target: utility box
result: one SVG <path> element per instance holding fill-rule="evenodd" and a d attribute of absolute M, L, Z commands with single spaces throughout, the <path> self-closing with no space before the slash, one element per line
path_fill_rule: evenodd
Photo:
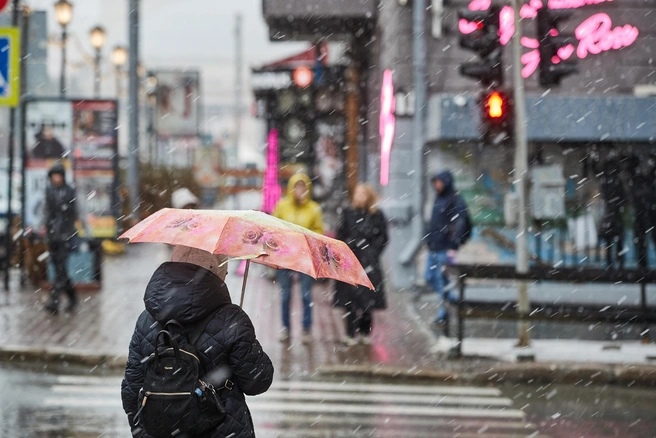
<path fill-rule="evenodd" d="M 509 192 L 504 195 L 504 221 L 507 226 L 514 226 L 518 225 L 519 221 L 519 195 L 515 192 Z"/>
<path fill-rule="evenodd" d="M 533 168 L 530 172 L 531 179 L 530 202 L 531 215 L 534 219 L 543 220 L 565 218 L 565 179 L 563 176 L 563 166 L 557 165 L 540 166 Z"/>

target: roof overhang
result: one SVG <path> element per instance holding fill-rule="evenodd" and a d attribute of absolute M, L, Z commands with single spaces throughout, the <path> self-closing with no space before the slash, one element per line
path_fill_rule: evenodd
<path fill-rule="evenodd" d="M 527 137 L 529 141 L 560 142 L 627 142 L 656 143 L 656 97 L 608 96 L 577 97 L 573 96 L 526 96 Z M 427 141 L 460 140 L 479 141 L 480 111 L 475 95 L 435 94 L 429 100 L 427 132 Z"/>
<path fill-rule="evenodd" d="M 376 0 L 263 0 L 263 16 L 269 28 L 269 36 L 272 41 L 298 40 L 309 41 L 326 38 L 333 40 L 337 40 L 372 26 L 374 22 L 376 11 Z"/>

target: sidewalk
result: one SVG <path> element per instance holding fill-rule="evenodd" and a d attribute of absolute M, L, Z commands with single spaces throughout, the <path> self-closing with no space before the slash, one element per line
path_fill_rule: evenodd
<path fill-rule="evenodd" d="M 0 290 L 0 359 L 11 361 L 33 360 L 63 363 L 67 362 L 118 369 L 122 369 L 125 363 L 129 343 L 137 317 L 143 309 L 143 294 L 149 278 L 159 264 L 168 259 L 170 250 L 167 246 L 154 244 L 129 245 L 126 255 L 105 258 L 103 268 L 104 283 L 101 291 L 80 292 L 81 303 L 76 313 L 71 315 L 61 312 L 53 316 L 42 310 L 49 293 L 29 286 L 19 289 L 16 278 L 9 293 Z M 422 368 L 434 368 L 432 356 L 429 352 L 431 339 L 419 333 L 414 322 L 394 309 L 377 317 L 378 327 L 373 337 L 375 343 L 371 347 L 362 345 L 349 348 L 342 346 L 343 326 L 342 314 L 331 307 L 331 282 L 316 283 L 314 291 L 314 310 L 313 343 L 307 346 L 300 343 L 301 302 L 298 291 L 294 291 L 291 344 L 280 344 L 277 339 L 281 326 L 278 287 L 265 277 L 265 268 L 254 264 L 250 271 L 244 307 L 254 323 L 259 340 L 276 365 L 278 377 L 286 377 L 312 375 L 318 371 L 365 366 L 410 370 Z M 235 275 L 238 262 L 230 263 L 227 282 L 234 302 L 239 303 L 242 277 Z"/>
<path fill-rule="evenodd" d="M 467 338 L 462 346 L 466 359 L 448 360 L 445 354 L 452 346 L 452 340 L 437 337 L 429 328 L 425 317 L 434 311 L 435 302 L 414 303 L 412 291 L 388 292 L 389 310 L 376 314 L 372 346 L 344 347 L 340 341 L 343 335 L 342 314 L 331 307 L 331 282 L 318 282 L 314 290 L 314 309 L 313 344 L 300 344 L 301 305 L 298 290 L 294 291 L 291 344 L 281 344 L 276 340 L 281 329 L 278 287 L 265 277 L 265 268 L 253 264 L 249 278 L 244 307 L 251 318 L 261 343 L 274 362 L 278 379 L 308 379 L 319 373 L 330 374 L 352 373 L 373 376 L 425 377 L 447 381 L 467 381 L 488 382 L 492 379 L 540 379 L 565 381 L 572 377 L 596 380 L 656 383 L 656 345 L 640 345 L 636 341 L 610 342 L 593 342 L 554 340 L 534 341 L 535 363 L 517 362 L 514 357 L 513 339 Z M 143 293 L 150 276 L 157 266 L 168 258 L 169 250 L 165 245 L 144 244 L 130 246 L 125 255 L 106 258 L 103 268 L 104 285 L 100 291 L 81 293 L 82 302 L 76 314 L 51 316 L 42 310 L 48 292 L 27 287 L 19 290 L 17 280 L 8 294 L 0 290 L 0 360 L 12 362 L 35 361 L 51 364 L 82 364 L 93 370 L 97 368 L 121 371 L 124 366 L 129 342 L 137 317 L 143 309 Z M 242 278 L 234 274 L 237 266 L 233 263 L 227 281 L 234 301 L 238 303 Z M 487 325 L 488 333 L 494 329 L 494 322 Z"/>

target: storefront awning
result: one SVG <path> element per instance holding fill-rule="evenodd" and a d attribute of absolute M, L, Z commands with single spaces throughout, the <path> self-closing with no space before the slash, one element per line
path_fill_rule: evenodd
<path fill-rule="evenodd" d="M 605 97 L 537 96 L 527 96 L 527 136 L 529 141 L 562 142 L 639 142 L 656 143 L 656 97 L 611 96 Z M 468 95 L 436 94 L 430 98 L 428 112 L 427 141 L 460 140 L 477 141 L 479 137 L 480 112 L 476 96 Z"/>

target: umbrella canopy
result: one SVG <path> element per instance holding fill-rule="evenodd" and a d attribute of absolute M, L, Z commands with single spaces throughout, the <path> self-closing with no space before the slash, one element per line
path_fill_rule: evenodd
<path fill-rule="evenodd" d="M 130 243 L 141 242 L 157 242 L 196 248 L 215 254 L 221 254 L 234 258 L 244 259 L 275 268 L 289 269 L 307 274 L 315 278 L 330 278 L 354 285 L 360 285 L 374 289 L 364 269 L 349 247 L 343 242 L 313 232 L 307 229 L 261 212 L 248 210 L 188 210 L 165 208 L 148 217 L 120 236 L 120 239 L 128 239 Z"/>

